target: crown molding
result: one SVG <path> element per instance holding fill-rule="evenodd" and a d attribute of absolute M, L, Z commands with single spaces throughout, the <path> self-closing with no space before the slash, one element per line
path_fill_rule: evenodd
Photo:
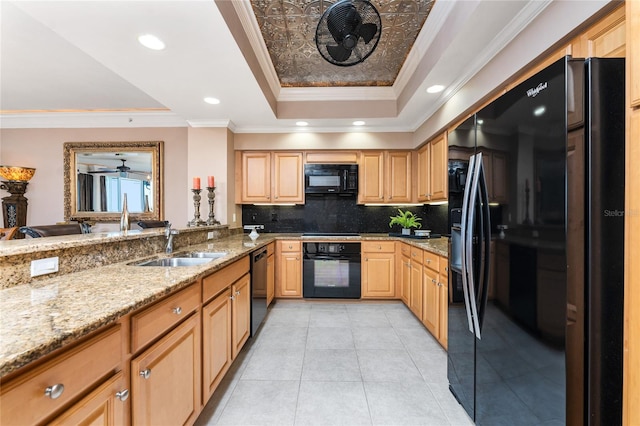
<path fill-rule="evenodd" d="M 61 112 L 14 114 L 0 114 L 0 128 L 7 129 L 34 128 L 129 128 L 156 127 L 187 127 L 187 121 L 172 112 L 132 112 L 77 112 L 69 113 Z"/>
<path fill-rule="evenodd" d="M 233 132 L 236 132 L 237 128 L 234 123 L 230 120 L 226 119 L 214 120 L 201 120 L 197 119 L 195 120 L 187 120 L 189 127 L 196 128 L 227 128 Z"/>
<path fill-rule="evenodd" d="M 278 99 L 281 89 L 281 85 L 273 64 L 253 10 L 249 0 L 236 0 L 231 3 L 240 21 L 264 76 L 274 97 Z"/>

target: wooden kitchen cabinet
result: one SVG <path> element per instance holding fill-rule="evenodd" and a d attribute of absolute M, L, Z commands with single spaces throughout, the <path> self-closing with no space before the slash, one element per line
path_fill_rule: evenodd
<path fill-rule="evenodd" d="M 288 241 L 284 240 L 276 242 L 276 262 L 278 266 L 276 270 L 276 276 L 275 295 L 279 298 L 302 298 L 302 250 L 301 241 Z"/>
<path fill-rule="evenodd" d="M 234 360 L 250 336 L 251 330 L 251 302 L 250 279 L 250 274 L 246 274 L 239 280 L 231 286 L 232 298 L 232 357 Z"/>
<path fill-rule="evenodd" d="M 83 425 L 92 425 L 115 426 L 127 424 L 129 417 L 125 402 L 129 397 L 129 391 L 127 388 L 127 381 L 123 372 L 119 372 L 77 403 L 75 404 L 62 415 L 58 417 L 49 424 L 51 426 L 66 425 L 70 426 Z"/>
<path fill-rule="evenodd" d="M 395 242 L 391 241 L 368 241 L 362 243 L 362 298 L 395 298 Z"/>
<path fill-rule="evenodd" d="M 423 302 L 423 266 L 421 262 L 411 259 L 410 265 L 411 269 L 410 289 L 409 296 L 409 308 L 419 320 L 422 318 Z"/>
<path fill-rule="evenodd" d="M 438 340 L 446 351 L 448 348 L 448 307 L 449 303 L 448 296 L 448 287 L 449 275 L 448 258 L 441 256 L 439 264 L 439 286 L 438 290 L 439 294 L 439 309 Z"/>
<path fill-rule="evenodd" d="M 196 313 L 185 320 L 178 326 L 141 354 L 131 361 L 132 415 L 132 425 L 156 425 L 163 424 L 177 425 L 192 424 L 199 415 L 201 404 L 200 314 Z"/>
<path fill-rule="evenodd" d="M 439 257 L 431 252 L 424 251 L 423 278 L 423 310 L 421 320 L 425 326 L 437 340 L 439 336 Z"/>
<path fill-rule="evenodd" d="M 86 394 L 106 377 L 112 375 L 121 369 L 123 336 L 121 326 L 118 324 L 79 344 L 74 346 L 48 361 L 7 382 L 3 380 L 0 392 L 0 424 L 7 425 L 40 424 L 52 416 L 68 408 L 69 404 Z M 51 392 L 50 396 L 46 394 L 48 388 Z M 74 408 L 69 414 L 73 414 Z"/>
<path fill-rule="evenodd" d="M 303 166 L 303 152 L 280 152 L 236 151 L 236 203 L 241 204 L 264 203 L 304 203 Z"/>
<path fill-rule="evenodd" d="M 230 367 L 233 360 L 232 353 L 232 309 L 231 288 L 227 288 L 212 301 L 202 308 L 202 323 L 203 337 L 202 341 L 203 351 L 202 369 L 203 385 L 203 397 L 205 402 L 209 399 Z"/>
<path fill-rule="evenodd" d="M 448 196 L 448 149 L 446 132 L 444 134 L 426 144 L 418 150 L 416 156 L 417 170 L 416 174 L 417 180 L 417 192 L 416 196 L 418 202 L 441 201 L 447 200 Z"/>
<path fill-rule="evenodd" d="M 637 53 L 640 52 L 640 3 L 636 1 L 625 1 L 626 9 L 626 57 L 628 74 L 629 94 L 630 107 L 640 107 L 640 54 Z M 640 419 L 640 413 L 636 418 Z"/>
<path fill-rule="evenodd" d="M 207 401 L 213 393 L 228 370 L 237 354 L 250 336 L 250 292 L 249 257 L 247 256 L 220 270 L 207 276 L 202 279 L 203 295 L 202 324 L 203 335 L 202 344 L 202 368 L 203 403 Z"/>
<path fill-rule="evenodd" d="M 399 243 L 400 251 L 396 254 L 399 262 L 397 279 L 399 282 L 399 288 L 400 298 L 406 306 L 409 306 L 410 289 L 411 279 L 410 247 L 407 243 Z"/>
<path fill-rule="evenodd" d="M 271 303 L 275 296 L 275 243 L 270 243 L 267 247 L 267 308 Z"/>
<path fill-rule="evenodd" d="M 411 152 L 407 151 L 363 151 L 360 156 L 359 169 L 359 186 L 358 203 L 382 203 L 393 204 L 411 201 L 412 196 L 411 183 Z"/>

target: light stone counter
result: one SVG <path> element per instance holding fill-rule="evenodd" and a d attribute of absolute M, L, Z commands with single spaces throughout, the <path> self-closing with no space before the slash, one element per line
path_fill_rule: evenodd
<path fill-rule="evenodd" d="M 150 258 L 149 256 L 57 276 L 0 290 L 0 378 L 51 352 L 80 338 L 99 328 L 114 323 L 121 317 L 155 301 L 237 260 L 255 250 L 277 239 L 326 240 L 319 237 L 307 238 L 297 234 L 262 234 L 254 244 L 245 234 L 238 234 L 209 242 L 180 248 L 176 253 L 183 251 L 203 251 L 228 252 L 227 256 L 199 266 L 169 268 L 163 267 L 143 267 L 131 265 Z M 415 240 L 393 237 L 383 234 L 364 234 L 359 237 L 340 237 L 341 240 L 354 240 L 361 241 L 387 239 L 406 242 L 441 255 L 447 256 L 447 239 Z M 164 257 L 164 253 L 153 257 Z"/>

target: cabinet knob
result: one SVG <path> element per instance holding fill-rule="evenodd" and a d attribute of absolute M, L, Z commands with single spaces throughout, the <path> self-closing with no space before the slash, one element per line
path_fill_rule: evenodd
<path fill-rule="evenodd" d="M 431 263 L 431 260 L 429 259 L 427 259 L 427 263 Z"/>
<path fill-rule="evenodd" d="M 139 372 L 139 376 L 145 379 L 149 379 L 151 372 L 152 371 L 148 368 Z"/>
<path fill-rule="evenodd" d="M 381 246 L 379 244 L 378 249 L 381 250 Z"/>
<path fill-rule="evenodd" d="M 233 300 L 231 301 L 235 300 L 235 296 L 231 295 L 233 296 L 230 296 L 230 300 Z"/>
<path fill-rule="evenodd" d="M 368 261 L 368 258 L 365 258 L 365 261 Z"/>
<path fill-rule="evenodd" d="M 384 196 L 380 196 L 380 199 L 383 200 L 384 198 Z"/>
<path fill-rule="evenodd" d="M 297 261 L 301 259 L 298 257 L 296 257 L 295 260 L 297 260 Z"/>
<path fill-rule="evenodd" d="M 292 249 L 292 245 L 290 244 L 288 248 L 291 249 Z"/>
<path fill-rule="evenodd" d="M 129 396 L 129 391 L 128 389 L 124 389 L 124 390 L 117 392 L 115 395 L 116 398 L 123 402 L 127 400 Z"/>
<path fill-rule="evenodd" d="M 238 289 L 236 292 L 235 290 L 235 295 L 240 295 L 240 291 Z"/>
<path fill-rule="evenodd" d="M 437 283 L 435 279 L 432 279 L 432 281 L 435 285 Z"/>
<path fill-rule="evenodd" d="M 278 196 L 273 197 L 276 199 L 278 199 Z"/>
<path fill-rule="evenodd" d="M 175 315 L 179 315 L 183 312 L 182 311 L 181 307 L 177 307 L 172 309 L 173 313 L 177 314 Z"/>
<path fill-rule="evenodd" d="M 60 397 L 63 394 L 64 390 L 64 385 L 62 384 L 56 384 L 54 385 L 46 388 L 45 391 L 45 395 L 52 399 L 56 399 Z"/>

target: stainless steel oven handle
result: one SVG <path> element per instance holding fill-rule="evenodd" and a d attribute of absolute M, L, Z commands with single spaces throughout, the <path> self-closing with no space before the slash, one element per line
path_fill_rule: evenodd
<path fill-rule="evenodd" d="M 471 179 L 475 162 L 475 156 L 471 156 L 469 162 L 469 166 L 463 199 L 461 223 L 461 264 L 464 299 L 469 331 L 474 334 L 473 325 L 471 317 L 470 304 L 468 286 L 468 270 L 467 241 L 468 213 L 469 208 L 470 188 Z"/>

